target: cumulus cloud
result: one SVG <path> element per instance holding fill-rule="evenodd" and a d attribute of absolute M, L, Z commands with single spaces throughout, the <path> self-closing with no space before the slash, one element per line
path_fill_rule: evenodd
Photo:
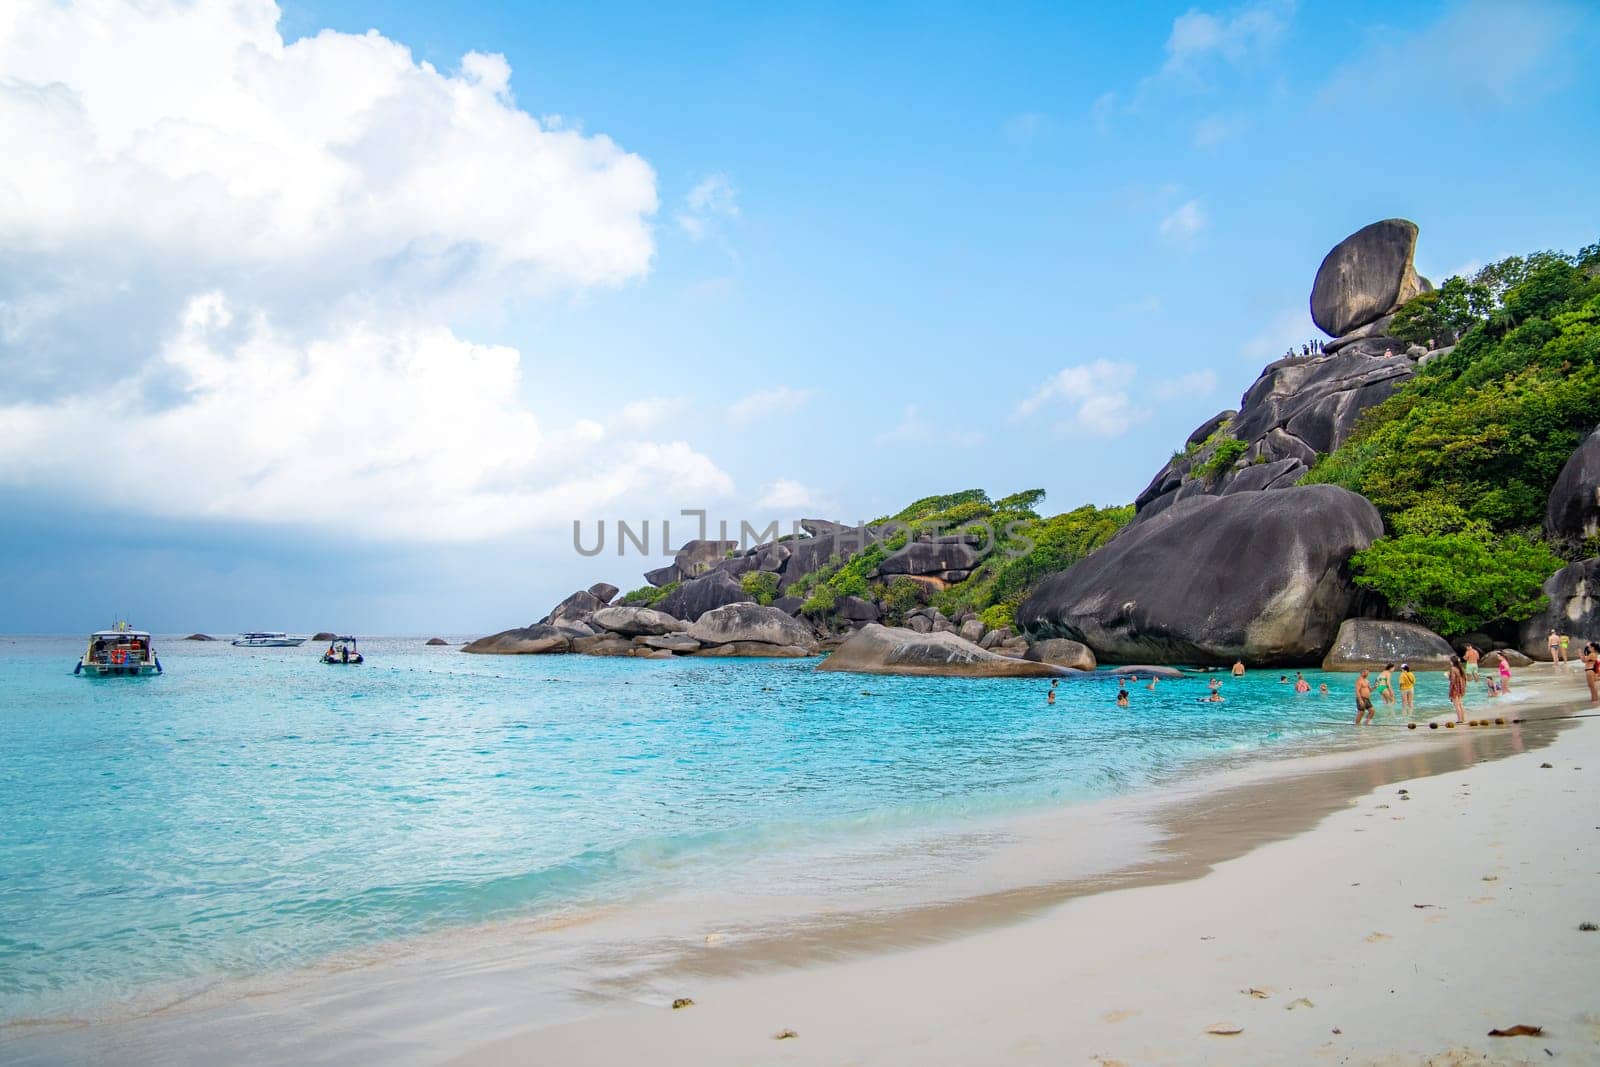
<path fill-rule="evenodd" d="M 789 512 L 807 509 L 831 510 L 833 506 L 832 498 L 818 490 L 791 479 L 781 478 L 764 486 L 753 506 L 781 512 Z"/>
<path fill-rule="evenodd" d="M 1089 363 L 1065 367 L 1017 405 L 1018 418 L 1031 419 L 1042 416 L 1044 424 L 1060 431 L 1103 437 L 1119 436 L 1149 417 L 1149 412 L 1135 406 L 1129 392 L 1137 374 L 1137 368 L 1131 364 L 1100 359 Z"/>
<path fill-rule="evenodd" d="M 596 513 L 602 506 L 666 483 L 676 493 L 728 494 L 733 486 L 723 471 L 683 443 L 662 444 L 634 439 L 594 420 L 581 419 L 557 432 L 546 432 L 519 400 L 520 361 L 515 349 L 466 342 L 443 326 L 398 330 L 356 322 L 305 347 L 280 333 L 261 315 L 241 319 L 223 295 L 213 293 L 191 300 L 180 329 L 144 373 L 180 377 L 190 384 L 182 400 L 154 410 L 116 383 L 61 401 L 0 407 L 0 463 L 12 482 L 26 487 L 79 490 L 105 505 L 166 516 L 330 525 L 379 538 L 450 540 L 485 538 Z"/>
<path fill-rule="evenodd" d="M 520 109 L 503 56 L 469 52 L 454 72 L 439 70 L 381 34 L 322 33 L 286 44 L 271 0 L 13 0 L 0 24 L 0 369 L 10 386 L 0 405 L 0 481 L 74 489 L 100 502 L 168 515 L 329 523 L 381 536 L 482 537 L 598 504 L 655 479 L 683 479 L 708 491 L 730 491 L 727 476 L 686 445 L 630 438 L 647 410 L 631 410 L 613 427 L 574 415 L 563 430 L 544 430 L 521 399 L 519 353 L 463 339 L 449 323 L 523 297 L 623 284 L 650 271 L 657 196 L 653 169 L 609 139 Z"/>
<path fill-rule="evenodd" d="M 619 410 L 618 423 L 638 430 L 650 430 L 661 426 L 684 413 L 688 407 L 688 401 L 683 397 L 668 396 L 646 398 L 627 403 Z"/>
<path fill-rule="evenodd" d="M 1192 241 L 1205 227 L 1208 221 L 1204 211 L 1197 199 L 1190 199 L 1163 217 L 1159 225 L 1159 232 L 1164 239 L 1175 244 L 1183 244 Z"/>
<path fill-rule="evenodd" d="M 810 389 L 797 389 L 786 386 L 780 386 L 771 389 L 754 392 L 735 400 L 727 409 L 729 418 L 737 423 L 744 423 L 771 416 L 793 414 L 814 398 L 815 391 Z"/>
<path fill-rule="evenodd" d="M 686 194 L 683 206 L 675 217 L 679 225 L 691 238 L 698 240 L 706 236 L 720 221 L 735 218 L 739 215 L 737 190 L 725 174 L 717 173 L 703 178 Z"/>

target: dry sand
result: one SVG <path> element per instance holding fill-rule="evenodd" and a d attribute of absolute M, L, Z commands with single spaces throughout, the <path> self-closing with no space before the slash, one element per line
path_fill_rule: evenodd
<path fill-rule="evenodd" d="M 1441 746 L 1442 730 L 1417 745 L 1486 761 L 1434 776 L 1395 780 L 1394 767 L 1434 770 L 1421 746 L 1380 772 L 1364 765 L 1359 788 L 1330 772 L 1251 792 L 1184 824 L 1180 812 L 1169 861 L 1152 865 L 1128 888 L 1076 896 L 1030 919 L 921 947 L 872 952 L 837 963 L 784 968 L 700 967 L 662 976 L 634 1006 L 496 1041 L 463 1057 L 464 1064 L 1069 1063 L 1600 1063 L 1600 932 L 1580 932 L 1580 923 L 1600 923 L 1600 723 L 1593 720 L 1448 732 L 1458 740 Z M 1519 673 L 1519 685 L 1538 685 L 1546 699 L 1514 709 L 1521 715 L 1587 699 L 1580 680 L 1542 668 Z M 1488 1031 L 1520 1024 L 1544 1027 L 1540 1036 L 1488 1037 Z M 673 995 L 692 998 L 693 1006 L 671 1010 Z"/>

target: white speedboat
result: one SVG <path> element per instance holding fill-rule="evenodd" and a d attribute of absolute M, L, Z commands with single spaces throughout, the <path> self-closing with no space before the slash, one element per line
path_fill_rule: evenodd
<path fill-rule="evenodd" d="M 162 674 L 162 665 L 154 652 L 151 636 L 148 632 L 134 630 L 125 622 L 120 622 L 110 630 L 96 631 L 90 635 L 87 650 L 72 673 L 94 677 L 156 675 Z"/>
<path fill-rule="evenodd" d="M 240 634 L 238 638 L 231 642 L 234 646 L 243 647 L 299 647 L 307 638 L 299 637 L 291 637 L 281 632 L 248 632 Z"/>

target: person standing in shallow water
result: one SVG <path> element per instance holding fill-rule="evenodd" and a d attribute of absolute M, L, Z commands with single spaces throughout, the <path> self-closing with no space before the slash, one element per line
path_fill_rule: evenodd
<path fill-rule="evenodd" d="M 1465 721 L 1464 700 L 1467 688 L 1467 680 L 1461 659 L 1453 656 L 1450 661 L 1448 675 L 1449 699 L 1456 712 L 1458 723 Z"/>
<path fill-rule="evenodd" d="M 1386 705 L 1393 705 L 1395 701 L 1392 689 L 1392 673 L 1394 664 L 1388 663 L 1376 679 L 1376 690 L 1381 701 Z"/>
<path fill-rule="evenodd" d="M 1407 712 L 1414 711 L 1414 691 L 1416 679 L 1408 664 L 1402 663 L 1398 683 L 1400 692 L 1402 709 Z"/>
<path fill-rule="evenodd" d="M 1357 710 L 1355 725 L 1361 725 L 1365 716 L 1365 722 L 1370 724 L 1375 716 L 1375 708 L 1371 699 L 1371 684 L 1368 678 L 1370 672 L 1366 669 L 1362 669 L 1359 674 L 1355 688 L 1355 694 Z"/>
<path fill-rule="evenodd" d="M 1479 676 L 1479 667 L 1480 653 L 1474 645 L 1468 644 L 1463 656 L 1464 666 L 1464 673 L 1469 680 L 1477 680 Z"/>
<path fill-rule="evenodd" d="M 1247 671 L 1241 659 L 1236 661 L 1232 667 L 1231 672 L 1234 677 L 1243 677 Z"/>
<path fill-rule="evenodd" d="M 1053 678 L 1047 694 L 1047 706 L 1054 706 L 1056 702 L 1056 696 L 1058 681 Z"/>

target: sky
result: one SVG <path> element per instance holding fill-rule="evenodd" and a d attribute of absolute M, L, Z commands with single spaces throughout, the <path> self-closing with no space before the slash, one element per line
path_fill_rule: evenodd
<path fill-rule="evenodd" d="M 1400 215 L 1419 223 L 1418 270 L 1436 281 L 1514 252 L 1578 248 L 1600 238 L 1600 100 L 1591 90 L 1600 11 L 1585 3 L 881 4 L 726 5 L 329 2 L 325 0 L 15 0 L 0 7 L 0 614 L 0 633 L 83 632 L 123 615 L 156 632 L 282 630 L 467 635 L 527 624 L 571 591 L 603 579 L 628 590 L 661 563 L 663 518 L 674 545 L 697 532 L 692 510 L 758 529 L 808 516 L 871 520 L 929 492 L 1045 488 L 1049 510 L 1130 502 L 1196 424 L 1234 405 L 1265 363 L 1316 334 L 1306 310 L 1314 270 L 1333 243 L 1371 221 Z M 616 521 L 650 525 L 652 556 L 617 552 Z"/>

